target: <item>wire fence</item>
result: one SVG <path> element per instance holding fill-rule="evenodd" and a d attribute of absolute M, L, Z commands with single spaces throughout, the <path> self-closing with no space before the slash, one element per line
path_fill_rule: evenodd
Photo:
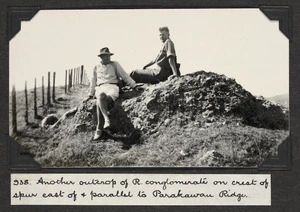
<path fill-rule="evenodd" d="M 64 94 L 72 93 L 74 88 L 78 88 L 84 85 L 88 85 L 89 83 L 88 77 L 83 65 L 74 69 L 65 70 L 65 77 Z M 41 106 L 46 107 L 51 107 L 53 103 L 57 103 L 56 96 L 56 72 L 53 72 L 52 77 L 52 94 L 51 91 L 51 72 L 48 72 L 47 81 L 47 101 L 45 101 L 45 93 L 44 76 L 42 76 L 41 97 L 42 103 L 41 101 Z M 17 133 L 18 128 L 17 119 L 17 99 L 16 94 L 15 85 L 13 85 L 11 94 L 12 98 L 11 104 L 12 110 L 12 132 L 13 134 Z M 37 80 L 35 77 L 34 83 L 33 98 L 34 107 L 33 105 L 34 115 L 34 119 L 38 119 L 40 117 L 38 113 L 37 90 Z M 28 96 L 27 81 L 25 81 L 25 87 L 24 91 L 25 99 L 25 103 L 24 120 L 27 126 L 29 123 L 29 115 Z"/>

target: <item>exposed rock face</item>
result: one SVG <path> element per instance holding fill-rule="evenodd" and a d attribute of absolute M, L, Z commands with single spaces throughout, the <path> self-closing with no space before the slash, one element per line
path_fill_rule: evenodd
<path fill-rule="evenodd" d="M 202 123 L 209 125 L 217 119 L 221 117 L 234 117 L 240 119 L 243 124 L 261 128 L 276 129 L 288 129 L 288 115 L 283 111 L 281 107 L 270 102 L 262 98 L 257 98 L 245 90 L 233 79 L 225 76 L 203 71 L 197 72 L 154 85 L 145 85 L 145 91 L 133 91 L 122 93 L 119 99 L 115 102 L 113 107 L 110 112 L 113 129 L 117 132 L 127 134 L 135 130 L 139 130 L 145 134 L 154 134 L 159 127 L 168 125 L 173 122 L 183 125 L 191 121 Z M 96 121 L 95 117 L 95 99 L 86 103 L 82 104 L 75 116 L 75 125 L 85 124 L 87 130 L 94 130 Z"/>

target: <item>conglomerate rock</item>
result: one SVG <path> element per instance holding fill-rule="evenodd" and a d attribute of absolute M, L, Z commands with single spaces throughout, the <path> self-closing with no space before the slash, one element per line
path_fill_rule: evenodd
<path fill-rule="evenodd" d="M 243 124 L 261 128 L 276 129 L 288 129 L 288 114 L 278 105 L 276 105 L 262 98 L 257 98 L 247 91 L 233 79 L 225 76 L 210 72 L 200 71 L 186 75 L 153 85 L 144 84 L 144 91 L 131 91 L 121 93 L 120 97 L 111 108 L 110 113 L 112 124 L 112 130 L 122 134 L 131 134 L 134 130 L 138 130 L 145 134 L 153 134 L 162 125 L 167 125 L 173 122 L 184 125 L 191 121 L 209 124 L 221 117 L 233 117 L 241 119 Z M 75 120 L 74 126 L 85 125 L 85 130 L 91 130 L 95 129 L 96 119 L 96 112 L 95 108 L 96 99 L 81 105 L 74 118 Z"/>

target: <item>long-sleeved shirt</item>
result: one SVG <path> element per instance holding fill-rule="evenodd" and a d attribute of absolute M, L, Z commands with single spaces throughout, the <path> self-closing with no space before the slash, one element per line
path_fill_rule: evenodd
<path fill-rule="evenodd" d="M 121 77 L 124 82 L 133 89 L 136 85 L 136 82 L 128 75 L 117 61 L 113 61 L 110 63 L 105 65 L 101 63 L 95 66 L 93 70 L 93 74 L 91 80 L 89 91 L 89 96 L 94 96 L 95 91 L 95 87 L 100 85 L 103 84 L 115 84 L 119 83 L 117 77 Z M 115 63 L 116 71 L 113 64 L 111 63 Z"/>

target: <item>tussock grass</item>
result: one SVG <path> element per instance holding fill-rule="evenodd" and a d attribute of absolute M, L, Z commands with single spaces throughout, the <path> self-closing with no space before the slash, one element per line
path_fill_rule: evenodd
<path fill-rule="evenodd" d="M 224 125 L 220 123 L 214 123 L 214 125 L 206 128 L 202 128 L 194 127 L 194 129 L 177 126 L 178 125 L 161 126 L 156 134 L 141 138 L 143 142 L 134 145 L 128 150 L 123 148 L 124 142 L 110 139 L 106 139 L 101 141 L 91 141 L 91 133 L 87 132 L 80 132 L 74 135 L 70 135 L 67 139 L 62 139 L 58 145 L 46 154 L 41 157 L 36 157 L 37 161 L 43 164 L 47 167 L 60 166 L 83 167 L 81 166 L 96 167 L 114 167 L 118 166 L 127 167 L 197 167 L 213 166 L 218 167 L 255 167 L 261 164 L 266 157 L 276 153 L 278 146 L 287 136 L 287 132 L 280 130 L 269 130 L 256 128 L 248 126 L 237 126 L 234 124 Z M 206 154 L 213 151 L 216 158 Z M 50 147 L 51 142 L 47 141 Z"/>
<path fill-rule="evenodd" d="M 264 159 L 272 154 L 276 154 L 276 150 L 278 146 L 287 136 L 287 132 L 281 131 L 275 131 L 262 129 L 246 126 L 240 126 L 228 125 L 230 126 L 212 127 L 204 129 L 195 128 L 187 130 L 181 127 L 175 126 L 160 129 L 160 135 L 149 138 L 147 142 L 140 146 L 135 146 L 129 150 L 127 154 L 132 156 L 130 157 L 136 161 L 136 166 L 201 166 L 256 166 L 262 163 Z M 221 156 L 220 160 L 207 161 L 203 156 L 210 150 L 218 152 Z"/>

